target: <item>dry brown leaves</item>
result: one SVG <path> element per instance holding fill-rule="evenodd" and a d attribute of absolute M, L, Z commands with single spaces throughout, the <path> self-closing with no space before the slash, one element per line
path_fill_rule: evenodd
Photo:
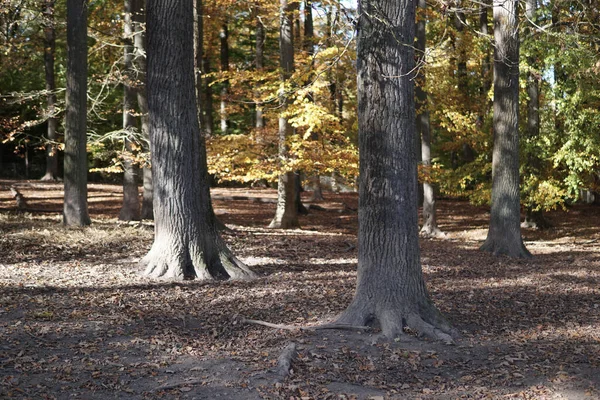
<path fill-rule="evenodd" d="M 580 206 L 550 215 L 556 227 L 548 232 L 524 231 L 525 241 L 535 257 L 528 261 L 494 257 L 476 250 L 485 236 L 488 216 L 485 209 L 454 201 L 439 201 L 440 225 L 449 235 L 448 240 L 422 240 L 423 269 L 434 301 L 464 335 L 455 347 L 408 338 L 393 343 L 377 342 L 372 334 L 349 332 L 291 332 L 235 323 L 234 315 L 297 326 L 316 325 L 332 318 L 348 304 L 354 292 L 356 260 L 356 194 L 329 194 L 323 211 L 313 211 L 301 220 L 303 229 L 286 232 L 266 229 L 275 205 L 253 200 L 215 201 L 216 214 L 235 231 L 224 235 L 230 246 L 262 277 L 254 281 L 219 283 L 150 281 L 138 275 L 137 260 L 147 252 L 153 236 L 150 224 L 124 224 L 116 222 L 121 188 L 110 185 L 92 185 L 90 208 L 94 226 L 82 230 L 62 228 L 59 217 L 52 213 L 16 213 L 8 191 L 0 191 L 0 299 L 0 398 L 70 398 L 105 399 L 184 398 L 273 399 L 408 398 L 438 399 L 457 398 L 581 399 L 599 398 L 600 336 L 600 207 Z M 60 185 L 18 182 L 31 208 L 60 211 Z M 275 368 L 280 351 L 291 340 L 296 341 L 299 353 L 290 378 L 276 385 L 266 371 Z M 273 190 L 217 189 L 216 194 L 274 198 Z"/>

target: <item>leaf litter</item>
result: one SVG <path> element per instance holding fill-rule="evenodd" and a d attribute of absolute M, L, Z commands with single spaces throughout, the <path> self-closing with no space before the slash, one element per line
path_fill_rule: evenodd
<path fill-rule="evenodd" d="M 275 204 L 253 201 L 253 197 L 274 198 L 275 191 L 262 189 L 214 189 L 224 199 L 235 195 L 238 200 L 215 200 L 216 215 L 234 231 L 223 233 L 227 242 L 261 277 L 251 282 L 168 282 L 142 278 L 137 262 L 151 246 L 153 230 L 150 222 L 124 224 L 115 220 L 120 205 L 119 186 L 93 184 L 91 193 L 98 199 L 89 203 L 94 225 L 84 229 L 68 229 L 60 226 L 60 185 L 23 182 L 20 188 L 30 207 L 49 212 L 16 213 L 8 193 L 0 192 L 0 398 L 172 399 L 407 399 L 501 398 L 530 399 L 600 399 L 600 207 L 576 204 L 568 211 L 549 214 L 556 227 L 548 231 L 523 230 L 525 241 L 535 257 L 529 260 L 500 259 L 477 250 L 485 236 L 488 216 L 486 207 L 473 207 L 462 201 L 439 201 L 440 226 L 449 236 L 445 239 L 422 239 L 421 246 L 423 269 L 432 298 L 464 336 L 452 347 L 407 335 L 392 342 L 379 341 L 375 332 L 285 330 L 244 323 L 235 316 L 300 327 L 320 325 L 333 319 L 352 299 L 356 276 L 356 194 L 328 194 L 326 201 L 301 219 L 302 230 L 284 231 L 266 229 Z M 293 342 L 295 354 L 285 379 L 277 379 L 281 353 Z"/>

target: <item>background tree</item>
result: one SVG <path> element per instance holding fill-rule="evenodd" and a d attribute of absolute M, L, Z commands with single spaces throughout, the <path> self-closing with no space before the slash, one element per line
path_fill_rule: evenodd
<path fill-rule="evenodd" d="M 494 1 L 494 34 L 495 40 L 494 63 L 494 140 L 492 168 L 492 205 L 488 235 L 481 249 L 497 255 L 501 254 L 513 257 L 531 257 L 522 240 L 520 224 L 519 161 L 519 48 L 518 21 L 518 1 L 512 0 Z"/>
<path fill-rule="evenodd" d="M 280 0 L 280 61 L 281 75 L 280 102 L 279 129 L 278 134 L 279 138 L 279 156 L 282 167 L 278 182 L 278 196 L 276 214 L 268 227 L 273 228 L 294 228 L 299 226 L 298 218 L 297 191 L 296 181 L 297 175 L 285 165 L 289 157 L 287 142 L 291 133 L 291 127 L 285 113 L 287 108 L 289 92 L 289 80 L 294 70 L 293 14 L 294 5 L 287 0 Z"/>
<path fill-rule="evenodd" d="M 137 181 L 139 173 L 139 168 L 131 157 L 134 151 L 134 142 L 132 139 L 136 129 L 136 124 L 134 114 L 134 105 L 135 97 L 134 80 L 135 76 L 134 67 L 134 47 L 133 43 L 134 31 L 132 17 L 134 10 L 133 0 L 124 0 L 124 15 L 123 26 L 124 30 L 123 41 L 124 59 L 123 88 L 123 125 L 124 147 L 125 151 L 123 157 L 123 204 L 118 218 L 125 221 L 140 220 L 141 214 L 138 187 Z"/>
<path fill-rule="evenodd" d="M 215 222 L 210 197 L 204 137 L 200 135 L 197 113 L 194 85 L 193 23 L 193 0 L 147 0 L 148 51 L 148 93 L 154 197 L 155 239 L 151 249 L 141 262 L 146 267 L 145 275 L 178 279 L 219 279 L 252 277 L 253 273 L 234 257 L 219 235 Z"/>
<path fill-rule="evenodd" d="M 88 214 L 87 195 L 87 177 L 88 171 L 86 145 L 87 139 L 87 18 L 87 0 L 67 0 L 67 77 L 65 131 L 64 182 L 64 201 L 63 220 L 65 225 L 72 226 L 83 226 L 92 223 Z"/>
<path fill-rule="evenodd" d="M 53 181 L 58 179 L 58 160 L 57 135 L 58 119 L 56 116 L 56 89 L 54 65 L 55 65 L 55 49 L 56 47 L 54 10 L 55 6 L 54 0 L 46 0 L 43 5 L 44 27 L 44 65 L 47 96 L 47 137 L 48 142 L 46 145 L 46 170 L 44 176 L 40 179 L 43 181 Z"/>
<path fill-rule="evenodd" d="M 436 212 L 436 204 L 434 184 L 431 181 L 431 135 L 430 122 L 427 93 L 425 90 L 425 81 L 426 77 L 424 69 L 425 65 L 426 33 L 426 4 L 425 0 L 418 0 L 418 14 L 416 26 L 416 39 L 415 48 L 420 65 L 418 69 L 417 83 L 415 90 L 418 110 L 416 122 L 417 142 L 420 137 L 422 170 L 423 188 L 423 205 L 422 209 L 423 223 L 421 230 L 421 234 L 430 237 L 442 236 L 443 234 L 437 225 Z"/>
<path fill-rule="evenodd" d="M 358 326 L 378 321 L 384 335 L 390 338 L 402 335 L 407 326 L 427 336 L 452 342 L 450 327 L 430 299 L 423 278 L 418 245 L 416 161 L 414 154 L 415 133 L 414 65 L 415 3 L 407 0 L 364 0 L 359 6 L 358 43 L 358 108 L 360 164 L 358 247 L 359 251 L 357 288 L 353 301 L 337 321 Z"/>

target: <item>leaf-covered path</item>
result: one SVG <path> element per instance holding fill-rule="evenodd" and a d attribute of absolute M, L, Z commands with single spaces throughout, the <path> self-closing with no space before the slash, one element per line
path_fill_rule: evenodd
<path fill-rule="evenodd" d="M 428 399 L 469 398 L 600 399 L 600 207 L 580 205 L 549 215 L 556 227 L 548 232 L 524 231 L 525 242 L 536 258 L 527 261 L 496 258 L 476 250 L 486 236 L 487 210 L 456 201 L 440 201 L 440 227 L 449 234 L 447 239 L 421 241 L 423 267 L 433 299 L 463 335 L 455 347 L 427 342 L 408 336 L 395 343 L 378 343 L 375 334 L 346 331 L 286 331 L 240 323 L 237 316 L 297 326 L 308 326 L 326 322 L 343 310 L 353 296 L 356 264 L 356 194 L 327 194 L 327 201 L 301 219 L 302 230 L 284 231 L 266 229 L 276 205 L 263 199 L 275 197 L 274 190 L 216 189 L 215 213 L 234 231 L 224 236 L 235 252 L 262 277 L 250 282 L 157 282 L 141 277 L 136 262 L 150 248 L 153 230 L 150 223 L 121 224 L 115 220 L 120 204 L 120 187 L 109 185 L 91 185 L 90 211 L 94 226 L 84 229 L 65 229 L 60 224 L 60 216 L 42 210 L 61 210 L 60 185 L 17 182 L 33 213 L 16 213 L 7 186 L 16 182 L 1 181 L 0 200 L 0 398 L 163 399 L 261 399 L 419 398 Z M 282 349 L 292 340 L 298 345 L 291 376 L 279 383 L 272 372 Z"/>

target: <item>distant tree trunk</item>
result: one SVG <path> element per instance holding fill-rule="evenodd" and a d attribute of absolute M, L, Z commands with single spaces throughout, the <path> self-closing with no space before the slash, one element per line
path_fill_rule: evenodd
<path fill-rule="evenodd" d="M 204 32 L 203 15 L 203 4 L 202 0 L 195 0 L 194 13 L 194 20 L 195 24 L 194 35 L 194 49 L 195 55 L 194 59 L 195 79 L 195 83 L 197 103 L 197 113 L 201 131 L 204 132 L 206 123 L 205 124 L 204 117 L 203 102 L 202 100 L 204 95 L 203 90 L 202 76 L 204 72 L 202 69 L 203 65 L 204 50 L 203 47 Z"/>
<path fill-rule="evenodd" d="M 204 132 L 206 137 L 210 137 L 213 135 L 214 131 L 213 95 L 211 83 L 212 83 L 212 79 L 207 76 L 204 80 L 205 104 L 202 108 L 204 109 L 204 119 L 205 123 Z M 202 70 L 204 74 L 210 74 L 210 59 L 206 54 L 203 59 L 203 66 Z"/>
<path fill-rule="evenodd" d="M 131 137 L 134 133 L 136 123 L 133 113 L 135 94 L 134 83 L 135 77 L 135 73 L 133 65 L 134 55 L 133 37 L 134 33 L 133 27 L 132 16 L 134 9 L 133 0 L 124 0 L 124 80 L 123 85 L 124 89 L 123 104 L 123 130 L 126 136 L 124 141 L 125 153 L 123 160 L 123 168 L 124 172 L 123 181 L 123 202 L 118 219 L 125 221 L 139 220 L 141 216 L 137 178 L 139 174 L 139 167 L 132 161 L 133 143 Z"/>
<path fill-rule="evenodd" d="M 87 175 L 88 171 L 86 147 L 87 137 L 87 43 L 87 0 L 67 0 L 67 63 L 66 96 L 65 136 L 64 167 L 64 200 L 63 221 L 66 226 L 88 226 L 91 222 L 88 212 L 87 195 Z"/>
<path fill-rule="evenodd" d="M 224 73 L 228 73 L 229 69 L 229 49 L 228 40 L 229 38 L 227 21 L 221 26 L 220 37 L 220 57 L 221 71 Z M 221 88 L 220 109 L 220 129 L 222 134 L 226 134 L 228 129 L 227 102 L 229 83 L 227 78 L 222 84 Z"/>
<path fill-rule="evenodd" d="M 521 234 L 520 221 L 519 160 L 518 106 L 519 100 L 519 67 L 518 0 L 504 0 L 494 3 L 494 34 L 495 40 L 494 63 L 494 138 L 492 168 L 492 200 L 490 224 L 487 238 L 481 249 L 497 255 L 501 254 L 513 257 L 530 257 L 531 255 L 524 245 Z"/>
<path fill-rule="evenodd" d="M 141 129 L 142 135 L 148 142 L 150 138 L 147 94 L 146 53 L 145 24 L 145 0 L 133 0 L 134 4 L 134 13 L 133 17 L 135 34 L 134 37 L 134 44 L 135 56 L 134 61 L 138 75 L 137 99 L 139 111 L 141 115 Z M 143 194 L 141 214 L 141 218 L 151 220 L 154 218 L 153 209 L 153 191 L 152 172 L 149 166 L 143 167 Z M 145 151 L 149 152 L 150 148 L 145 148 Z"/>
<path fill-rule="evenodd" d="M 423 223 L 421 230 L 421 234 L 428 237 L 433 237 L 444 236 L 437 224 L 436 213 L 436 203 L 434 186 L 428 179 L 429 173 L 431 169 L 431 142 L 430 119 L 429 115 L 427 93 L 425 89 L 426 78 L 424 69 L 421 66 L 417 79 L 418 83 L 415 88 L 416 94 L 418 112 L 416 120 L 417 134 L 417 143 L 420 136 L 421 140 L 421 159 L 426 178 L 423 182 L 423 205 L 422 209 Z M 417 21 L 416 34 L 416 48 L 418 57 L 424 57 L 426 46 L 426 19 L 423 14 Z M 426 0 L 418 0 L 418 7 L 425 11 L 426 8 Z"/>
<path fill-rule="evenodd" d="M 492 84 L 491 77 L 491 64 L 489 51 L 486 51 L 483 60 L 481 68 L 481 80 L 482 84 L 481 89 L 481 94 L 483 98 L 487 104 L 487 95 L 490 89 Z M 487 37 L 489 35 L 488 22 L 488 9 L 492 6 L 489 4 L 489 0 L 485 0 L 480 4 L 479 25 L 479 31 L 483 37 Z"/>
<path fill-rule="evenodd" d="M 527 92 L 528 96 L 527 107 L 527 126 L 526 135 L 532 144 L 539 138 L 540 130 L 539 95 L 539 76 L 530 70 L 527 75 Z M 542 209 L 535 209 L 535 206 L 531 205 L 526 207 L 526 212 L 525 219 L 521 226 L 522 227 L 540 229 L 548 229 L 551 225 L 546 219 Z M 533 149 L 529 148 L 527 152 L 527 162 L 525 168 L 528 173 L 538 176 L 541 172 L 540 167 L 541 161 L 537 153 L 537 149 Z M 536 21 L 537 0 L 526 0 L 526 16 L 529 21 Z M 533 30 L 527 26 L 525 30 L 526 38 L 533 41 Z M 537 63 L 534 56 L 528 58 L 528 63 L 531 68 L 537 67 Z"/>
<path fill-rule="evenodd" d="M 415 131 L 414 65 L 415 3 L 409 0 L 364 0 L 359 3 L 359 17 L 357 51 L 359 148 L 360 160 L 358 255 L 357 288 L 352 302 L 336 322 L 354 325 L 380 324 L 383 335 L 391 339 L 402 335 L 407 326 L 425 336 L 452 342 L 452 329 L 431 301 L 424 282 L 420 260 L 418 235 L 416 181 L 416 160 L 414 155 Z"/>
<path fill-rule="evenodd" d="M 255 60 L 255 64 L 257 72 L 261 72 L 264 67 L 264 57 L 265 35 L 265 29 L 260 12 L 258 5 L 255 6 L 256 18 L 256 29 Z M 265 125 L 262 104 L 258 103 L 256 105 L 256 110 L 255 119 L 256 117 L 255 126 L 258 129 L 262 129 Z"/>
<path fill-rule="evenodd" d="M 148 62 L 148 93 L 154 186 L 155 241 L 151 249 L 141 262 L 146 267 L 145 274 L 154 277 L 163 277 L 177 279 L 205 279 L 248 278 L 254 275 L 230 251 L 219 235 L 211 205 L 204 138 L 200 133 L 198 122 L 194 82 L 193 29 L 193 0 L 147 0 Z"/>
<path fill-rule="evenodd" d="M 279 119 L 279 156 L 281 160 L 287 160 L 289 156 L 286 141 L 292 128 L 288 122 L 287 118 L 284 114 L 288 103 L 286 88 L 286 83 L 293 73 L 294 67 L 293 23 L 292 19 L 294 7 L 288 0 L 280 0 L 280 64 L 282 72 L 282 82 L 280 92 L 280 103 L 281 109 Z M 278 184 L 278 197 L 276 213 L 269 226 L 271 228 L 280 228 L 285 229 L 294 228 L 299 226 L 298 217 L 296 175 L 293 170 L 280 173 Z"/>
<path fill-rule="evenodd" d="M 54 70 L 55 50 L 55 39 L 54 16 L 55 0 L 45 0 L 43 12 L 44 18 L 44 54 L 45 76 L 47 96 L 47 138 L 48 142 L 46 145 L 46 170 L 45 175 L 40 179 L 43 181 L 55 181 L 58 177 L 58 162 L 56 141 L 57 137 L 58 120 L 55 115 L 56 111 L 56 91 Z"/>

